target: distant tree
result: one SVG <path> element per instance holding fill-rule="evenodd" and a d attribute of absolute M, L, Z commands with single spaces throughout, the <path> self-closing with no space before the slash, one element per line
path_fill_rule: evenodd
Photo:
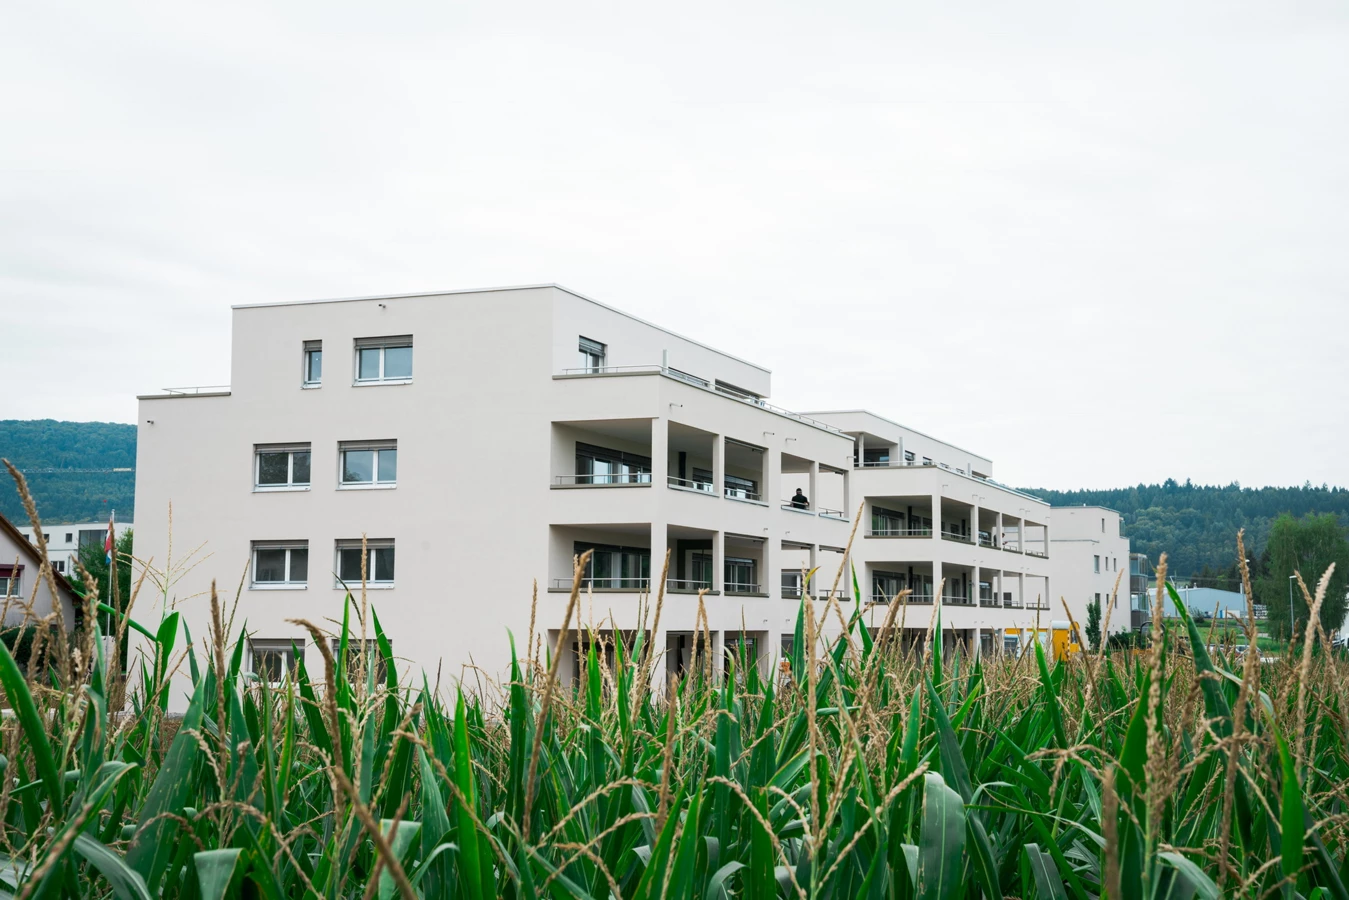
<path fill-rule="evenodd" d="M 102 544 L 88 545 L 82 547 L 79 552 L 79 561 L 97 588 L 99 600 L 120 611 L 125 609 L 130 597 L 131 588 L 133 529 L 127 528 L 117 533 L 115 549 L 117 582 L 115 593 L 111 588 L 109 581 L 110 567 Z M 83 596 L 87 586 L 77 570 L 66 575 L 77 592 Z M 99 621 L 106 634 L 112 634 L 114 625 L 105 616 L 100 616 Z"/>
<path fill-rule="evenodd" d="M 1101 620 L 1102 616 L 1101 603 L 1097 598 L 1089 601 L 1087 607 L 1086 636 L 1090 645 L 1090 649 L 1094 652 L 1100 650 L 1101 632 Z"/>
<path fill-rule="evenodd" d="M 1255 586 L 1256 599 L 1266 607 L 1270 629 L 1285 641 L 1307 624 L 1310 613 L 1307 602 L 1292 576 L 1299 572 L 1314 598 L 1317 583 L 1331 563 L 1336 566 L 1318 617 L 1327 634 L 1334 633 L 1343 624 L 1346 608 L 1346 587 L 1349 583 L 1349 540 L 1337 517 L 1333 514 L 1309 515 L 1299 519 L 1285 513 L 1274 521 L 1266 550 L 1267 562 L 1263 567 L 1267 573 Z"/>

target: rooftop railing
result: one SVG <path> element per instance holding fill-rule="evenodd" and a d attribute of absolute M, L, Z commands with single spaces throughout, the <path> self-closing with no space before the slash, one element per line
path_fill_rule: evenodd
<path fill-rule="evenodd" d="M 232 389 L 230 385 L 212 385 L 208 386 L 170 387 L 161 388 L 162 392 L 167 395 L 180 396 L 190 396 L 202 394 L 207 394 L 228 392 Z"/>

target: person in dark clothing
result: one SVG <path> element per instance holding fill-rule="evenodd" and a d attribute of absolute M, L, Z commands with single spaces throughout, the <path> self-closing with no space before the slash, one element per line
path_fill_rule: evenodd
<path fill-rule="evenodd" d="M 791 499 L 791 505 L 796 509 L 809 509 L 809 500 L 799 487 L 795 494 Z"/>

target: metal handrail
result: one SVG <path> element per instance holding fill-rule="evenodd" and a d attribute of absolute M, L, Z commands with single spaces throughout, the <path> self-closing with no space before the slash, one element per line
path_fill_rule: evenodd
<path fill-rule="evenodd" d="M 907 597 L 907 602 L 911 605 L 931 605 L 933 601 L 933 594 L 928 594 L 910 593 Z M 872 594 L 872 603 L 886 603 L 895 598 L 887 598 L 882 594 Z"/>
<path fill-rule="evenodd" d="M 918 527 L 920 528 L 888 529 L 871 529 L 867 532 L 869 536 L 887 537 L 930 537 L 933 531 L 929 528 Z"/>
<path fill-rule="evenodd" d="M 1024 555 L 1033 556 L 1046 559 L 1050 557 L 1047 552 L 1027 549 Z"/>
<path fill-rule="evenodd" d="M 832 589 L 821 589 L 816 592 L 816 598 L 822 600 L 828 600 L 831 596 L 846 600 L 850 599 L 850 595 L 847 589 L 843 588 L 834 588 Z"/>
<path fill-rule="evenodd" d="M 997 544 L 991 536 L 980 534 L 978 538 L 978 545 L 981 546 L 997 549 Z"/>
<path fill-rule="evenodd" d="M 941 534 L 942 539 L 965 543 L 973 543 L 969 535 L 943 530 Z"/>
<path fill-rule="evenodd" d="M 963 596 L 947 595 L 949 596 L 943 596 L 942 601 L 944 605 L 959 606 L 973 606 L 975 605 L 971 598 Z"/>
<path fill-rule="evenodd" d="M 624 473 L 561 475 L 555 476 L 555 483 L 561 485 L 593 486 L 600 485 L 629 484 L 650 484 L 652 480 L 652 472 L 627 472 Z"/>
<path fill-rule="evenodd" d="M 817 514 L 822 517 L 842 519 L 846 521 L 848 517 L 846 511 L 820 507 Z"/>
<path fill-rule="evenodd" d="M 195 386 L 175 388 L 167 387 L 161 389 L 164 393 L 172 395 L 195 395 L 205 393 L 226 392 L 230 390 L 231 385 L 211 385 L 207 386 Z"/>
<path fill-rule="evenodd" d="M 709 591 L 713 589 L 712 582 L 708 580 L 694 579 L 677 579 L 671 578 L 666 581 L 667 590 L 674 591 L 682 591 L 695 592 L 703 590 Z"/>
<path fill-rule="evenodd" d="M 1009 599 L 1005 599 L 1002 604 L 1003 608 L 1014 609 L 1023 609 L 1023 601 L 1019 599 L 1013 600 Z"/>
<path fill-rule="evenodd" d="M 762 502 L 762 494 L 738 488 L 724 485 L 723 490 L 724 496 L 730 499 L 747 500 L 758 502 Z"/>
<path fill-rule="evenodd" d="M 668 486 L 675 488 L 695 491 L 715 495 L 714 485 L 710 482 L 704 482 L 672 476 L 668 476 L 667 481 Z"/>
<path fill-rule="evenodd" d="M 811 513 L 814 509 L 808 502 L 803 505 L 794 504 L 790 499 L 781 502 L 781 508 L 784 510 L 806 513 Z"/>
<path fill-rule="evenodd" d="M 728 594 L 746 594 L 763 593 L 761 585 L 752 583 L 732 582 L 727 582 L 724 586 L 724 592 Z"/>
<path fill-rule="evenodd" d="M 995 598 L 981 598 L 979 600 L 980 607 L 987 608 L 1001 608 L 1001 603 Z"/>
<path fill-rule="evenodd" d="M 609 577 L 605 578 L 583 577 L 580 583 L 582 589 L 588 588 L 618 590 L 648 591 L 650 586 L 650 578 Z M 555 578 L 552 582 L 553 588 L 568 589 L 573 585 L 573 578 Z"/>
<path fill-rule="evenodd" d="M 801 587 L 798 585 L 793 586 L 785 586 L 781 588 L 781 595 L 783 599 L 800 599 L 802 595 Z"/>

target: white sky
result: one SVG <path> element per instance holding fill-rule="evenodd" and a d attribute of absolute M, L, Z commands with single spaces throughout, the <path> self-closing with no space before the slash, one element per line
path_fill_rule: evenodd
<path fill-rule="evenodd" d="M 585 4 L 569 3 L 9 3 L 0 19 L 0 309 L 7 334 L 0 360 L 0 417 L 135 421 L 135 395 L 166 386 L 228 382 L 229 304 L 554 281 L 774 369 L 774 401 L 796 409 L 864 407 L 993 458 L 1000 480 L 1048 487 L 1109 487 L 1172 477 L 1224 483 L 1349 483 L 1349 8 L 1342 3 L 1122 2 L 1111 4 L 964 3 Z"/>

